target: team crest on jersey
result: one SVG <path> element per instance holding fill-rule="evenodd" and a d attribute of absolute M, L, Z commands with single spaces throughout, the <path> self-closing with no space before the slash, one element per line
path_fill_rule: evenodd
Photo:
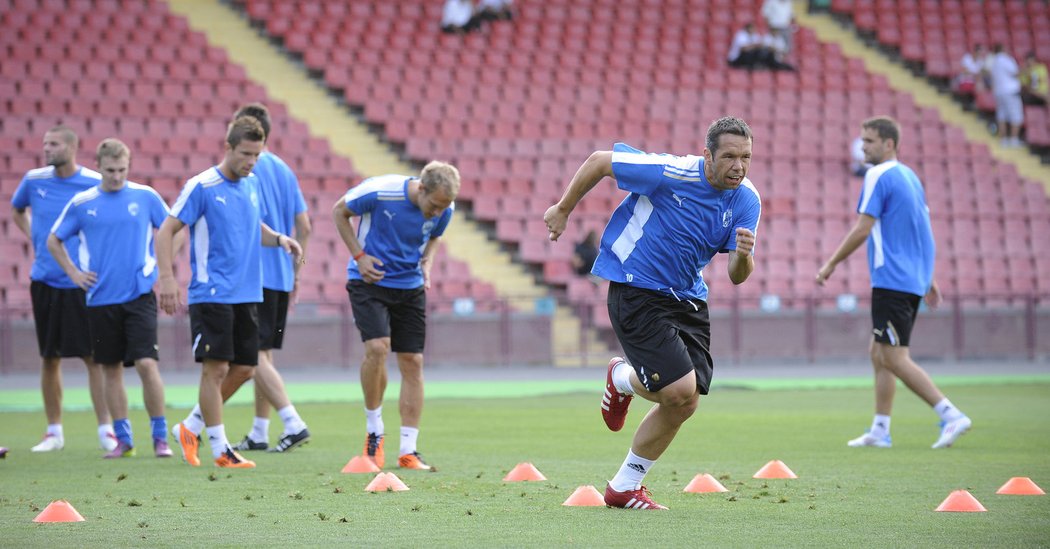
<path fill-rule="evenodd" d="M 133 216 L 137 216 L 139 212 L 139 206 L 137 203 L 133 202 L 128 204 L 127 209 L 129 214 Z"/>
<path fill-rule="evenodd" d="M 729 227 L 732 222 L 733 214 L 732 209 L 728 209 L 723 213 L 722 218 L 723 227 Z"/>
<path fill-rule="evenodd" d="M 259 200 L 258 196 L 256 192 L 252 192 L 250 196 L 251 202 L 254 207 L 258 207 L 259 205 Z"/>
<path fill-rule="evenodd" d="M 422 233 L 425 234 L 429 234 L 432 230 L 434 228 L 435 222 L 431 220 L 428 220 L 423 224 L 422 229 Z"/>

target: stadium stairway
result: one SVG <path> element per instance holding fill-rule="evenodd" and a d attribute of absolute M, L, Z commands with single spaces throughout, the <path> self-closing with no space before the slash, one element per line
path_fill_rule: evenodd
<path fill-rule="evenodd" d="M 1050 195 L 1050 168 L 1041 164 L 1038 158 L 1021 148 L 1005 148 L 1000 145 L 998 139 L 988 133 L 986 125 L 924 79 L 914 75 L 902 65 L 892 61 L 877 50 L 868 46 L 850 29 L 844 27 L 827 13 L 808 13 L 804 6 L 798 5 L 795 13 L 798 24 L 811 29 L 821 41 L 838 43 L 844 55 L 863 60 L 869 72 L 884 75 L 892 88 L 912 93 L 917 105 L 937 109 L 945 123 L 956 127 L 962 131 L 970 141 L 985 144 L 999 161 L 1013 164 L 1021 175 L 1042 183 L 1045 191 Z"/>
<path fill-rule="evenodd" d="M 302 66 L 295 63 L 285 53 L 258 34 L 243 15 L 228 5 L 217 0 L 168 0 L 171 11 L 186 18 L 191 27 L 204 33 L 211 44 L 225 49 L 231 60 L 243 66 L 248 76 L 263 86 L 269 95 L 285 103 L 291 115 L 308 125 L 313 135 L 327 138 L 333 151 L 351 159 L 354 167 L 366 177 L 386 173 L 413 173 L 417 169 L 403 162 L 360 121 L 349 113 L 339 99 L 331 97 L 325 89 L 313 81 Z M 500 295 L 525 308 L 533 307 L 535 300 L 549 295 L 547 288 L 541 285 L 494 242 L 490 241 L 477 223 L 460 216 L 444 236 L 448 255 L 467 263 L 474 277 L 493 285 Z M 554 313 L 552 330 L 554 362 L 558 366 L 604 365 L 611 352 L 593 329 L 586 329 L 568 307 L 558 305 Z M 319 216 L 326 218 L 325 211 L 320 211 Z M 580 354 L 581 347 L 589 351 Z"/>

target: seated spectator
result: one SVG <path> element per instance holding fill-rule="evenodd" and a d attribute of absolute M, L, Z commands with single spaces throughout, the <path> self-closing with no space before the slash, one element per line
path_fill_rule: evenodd
<path fill-rule="evenodd" d="M 1044 106 L 1048 104 L 1048 96 L 1050 96 L 1050 82 L 1048 82 L 1048 67 L 1037 59 L 1034 52 L 1027 52 L 1025 59 L 1025 64 L 1020 76 L 1022 87 L 1022 103 L 1029 105 Z"/>
<path fill-rule="evenodd" d="M 753 23 L 748 23 L 734 35 L 727 57 L 730 66 L 749 69 L 764 68 L 795 70 L 792 66 L 778 59 L 778 53 L 783 54 L 785 47 L 782 41 L 757 31 Z"/>
<path fill-rule="evenodd" d="M 502 20 L 511 20 L 513 17 L 513 0 L 480 0 L 478 3 L 478 10 L 480 18 L 485 21 Z"/>
<path fill-rule="evenodd" d="M 443 10 L 441 25 L 442 32 L 453 34 L 463 34 L 480 28 L 481 19 L 475 12 L 474 6 L 472 0 L 446 0 Z"/>
<path fill-rule="evenodd" d="M 961 60 L 961 71 L 956 77 L 954 86 L 957 94 L 970 98 L 974 97 L 980 85 L 985 90 L 988 86 L 986 80 L 988 72 L 987 54 L 983 45 L 978 43 L 973 46 L 973 50 L 965 53 Z"/>
<path fill-rule="evenodd" d="M 582 276 L 590 276 L 591 270 L 599 252 L 598 245 L 598 238 L 595 230 L 590 230 L 582 241 L 576 244 L 571 262 L 574 272 Z"/>

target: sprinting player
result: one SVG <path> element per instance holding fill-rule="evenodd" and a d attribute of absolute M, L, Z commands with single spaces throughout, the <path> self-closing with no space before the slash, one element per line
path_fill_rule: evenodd
<path fill-rule="evenodd" d="M 971 420 L 951 403 L 938 388 L 926 372 L 911 359 L 909 351 L 910 336 L 923 295 L 931 308 L 940 304 L 941 295 L 934 277 L 935 244 L 923 186 L 916 174 L 908 167 L 897 160 L 900 138 L 900 128 L 896 121 L 888 117 L 875 117 L 862 123 L 865 160 L 874 166 L 866 172 L 858 207 L 858 220 L 841 244 L 816 275 L 817 283 L 823 285 L 838 265 L 866 241 L 872 290 L 871 312 L 874 328 L 869 350 L 875 378 L 875 415 L 870 429 L 862 435 L 847 442 L 850 447 L 891 447 L 890 420 L 897 378 L 933 408 L 943 421 L 940 435 L 933 445 L 934 449 L 949 447 L 971 427 Z"/>
<path fill-rule="evenodd" d="M 135 366 L 142 381 L 144 403 L 150 416 L 155 457 L 170 457 L 172 452 L 168 445 L 163 382 L 158 368 L 157 323 L 156 298 L 152 288 L 157 278 L 152 229 L 159 228 L 168 214 L 168 208 L 158 193 L 150 187 L 126 180 L 130 165 L 130 151 L 124 143 L 113 138 L 104 140 L 98 147 L 96 157 L 102 179 L 99 185 L 74 195 L 55 223 L 47 242 L 49 251 L 72 281 L 86 293 L 87 312 L 94 348 L 94 360 L 103 367 L 106 384 L 105 394 L 119 444 L 105 458 L 131 457 L 135 453 L 126 392 L 123 379 L 123 366 Z M 75 236 L 80 236 L 80 253 L 76 265 L 63 244 Z"/>
<path fill-rule="evenodd" d="M 627 359 L 615 357 L 610 360 L 601 410 L 608 429 L 618 431 L 623 427 L 630 402 L 635 395 L 655 403 L 640 424 L 622 466 L 606 487 L 604 499 L 607 506 L 631 509 L 662 509 L 641 482 L 675 437 L 682 424 L 696 411 L 700 395 L 708 394 L 713 372 L 707 286 L 701 272 L 716 253 L 729 253 L 728 274 L 734 284 L 742 284 L 754 270 L 753 250 L 761 212 L 760 194 L 746 177 L 752 154 L 752 131 L 743 120 L 725 116 L 709 126 L 703 156 L 648 154 L 618 142 L 612 151 L 596 151 L 579 167 L 560 200 L 543 215 L 552 240 L 557 240 L 565 231 L 569 215 L 578 203 L 603 177 L 614 177 L 619 188 L 631 192 L 613 213 L 603 235 L 592 273 L 610 281 L 608 304 L 610 320 Z"/>
<path fill-rule="evenodd" d="M 46 132 L 43 141 L 45 167 L 27 171 L 12 197 L 13 221 L 32 243 L 34 252 L 30 289 L 39 350 L 42 360 L 41 387 L 48 426 L 43 440 L 32 448 L 33 453 L 60 450 L 65 446 L 62 425 L 62 387 L 61 358 L 80 356 L 87 368 L 90 394 L 97 421 L 100 445 L 106 452 L 111 451 L 118 445 L 105 399 L 102 367 L 93 361 L 84 292 L 66 274 L 48 251 L 47 242 L 49 231 L 65 206 L 76 193 L 98 185 L 101 179 L 100 174 L 75 163 L 79 137 L 70 127 L 59 125 Z M 80 240 L 75 236 L 66 242 L 66 249 L 75 252 Z"/>
<path fill-rule="evenodd" d="M 263 248 L 261 252 L 263 264 L 263 301 L 258 305 L 259 345 L 258 366 L 232 366 L 222 385 L 222 397 L 224 403 L 248 380 L 254 378 L 255 415 L 251 432 L 233 448 L 238 451 L 261 450 L 284 452 L 306 443 L 310 436 L 306 425 L 287 395 L 283 380 L 274 365 L 272 350 L 282 346 L 290 297 L 295 285 L 302 261 L 294 263 L 282 249 Z M 270 151 L 264 149 L 252 171 L 258 183 L 259 193 L 263 204 L 262 221 L 280 234 L 291 234 L 293 229 L 301 248 L 305 251 L 311 228 L 305 202 L 296 177 L 287 164 Z M 249 116 L 259 122 L 267 139 L 271 134 L 271 121 L 268 109 L 260 103 L 253 103 L 240 108 L 233 117 Z M 269 417 L 272 404 L 284 424 L 283 434 L 272 449 L 268 444 Z M 199 403 L 183 422 L 191 431 L 199 432 L 204 425 Z"/>
<path fill-rule="evenodd" d="M 365 403 L 366 439 L 363 453 L 382 468 L 385 461 L 382 403 L 387 382 L 386 361 L 390 351 L 396 352 L 401 378 L 399 405 L 401 421 L 398 467 L 407 469 L 430 470 L 416 449 L 424 396 L 422 368 L 426 323 L 426 291 L 430 286 L 430 273 L 439 240 L 451 220 L 460 184 L 459 172 L 454 166 L 433 160 L 424 167 L 419 177 L 388 175 L 369 178 L 347 192 L 332 208 L 335 224 L 352 258 L 349 262 L 347 287 L 355 321 L 366 348 L 360 374 Z M 362 217 L 356 234 L 349 218 Z"/>
<path fill-rule="evenodd" d="M 182 422 L 173 428 L 173 434 L 179 442 L 185 459 L 191 466 L 199 466 L 198 436 L 205 428 L 217 467 L 252 468 L 256 464 L 239 455 L 229 444 L 222 421 L 222 402 L 221 387 L 231 365 L 255 366 L 258 358 L 258 328 L 257 305 L 262 299 L 260 242 L 265 246 L 279 246 L 299 260 L 301 249 L 294 239 L 273 231 L 260 220 L 261 201 L 256 181 L 251 172 L 265 145 L 265 133 L 258 121 L 242 116 L 229 125 L 226 137 L 224 158 L 219 165 L 208 169 L 189 180 L 157 234 L 160 307 L 172 315 L 180 302 L 172 267 L 174 234 L 189 224 L 191 248 L 191 281 L 188 289 L 192 342 L 195 359 L 203 365 L 198 401 L 204 422 L 196 432 Z"/>

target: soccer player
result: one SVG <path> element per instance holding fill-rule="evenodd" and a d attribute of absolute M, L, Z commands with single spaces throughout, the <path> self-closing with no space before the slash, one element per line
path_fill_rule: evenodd
<path fill-rule="evenodd" d="M 104 457 L 116 458 L 134 455 L 134 446 L 122 366 L 135 366 L 142 381 L 144 401 L 151 420 L 153 446 L 156 457 L 170 457 L 172 452 L 168 445 L 163 383 L 158 366 L 156 298 L 152 290 L 157 277 L 153 241 L 153 229 L 160 226 L 168 214 L 168 208 L 158 193 L 150 187 L 126 180 L 130 164 L 130 150 L 120 140 L 109 138 L 98 146 L 96 158 L 102 179 L 100 184 L 75 195 L 58 218 L 48 238 L 48 250 L 72 281 L 85 292 L 89 324 L 94 347 L 94 361 L 102 365 L 106 384 L 105 393 L 119 445 Z M 79 264 L 74 264 L 63 243 L 75 236 L 80 236 Z"/>
<path fill-rule="evenodd" d="M 272 349 L 281 349 L 290 297 L 295 286 L 301 261 L 294 264 L 288 254 L 276 248 L 262 248 L 263 270 L 263 301 L 258 305 L 259 328 L 259 349 L 258 364 L 255 368 L 240 365 L 232 366 L 222 385 L 222 395 L 224 403 L 249 379 L 254 378 L 255 417 L 252 430 L 233 450 L 268 450 L 268 436 L 270 405 L 276 408 L 284 424 L 284 432 L 270 452 L 285 452 L 307 442 L 310 436 L 308 429 L 287 395 L 283 380 L 274 365 Z M 263 150 L 252 171 L 257 180 L 263 206 L 262 221 L 280 234 L 290 234 L 294 227 L 297 242 L 305 252 L 311 228 L 305 201 L 295 175 L 283 160 L 268 150 Z M 239 109 L 233 117 L 249 116 L 259 122 L 267 138 L 271 135 L 271 121 L 268 109 L 260 103 L 251 103 Z M 204 422 L 198 403 L 183 423 L 198 432 Z"/>
<path fill-rule="evenodd" d="M 262 301 L 261 262 L 261 245 L 282 248 L 298 262 L 302 250 L 294 239 L 274 231 L 260 221 L 262 204 L 256 179 L 251 172 L 265 145 L 265 132 L 257 120 L 242 116 L 228 126 L 222 163 L 190 178 L 157 234 L 157 252 L 160 307 L 172 315 L 180 301 L 172 267 L 174 235 L 185 225 L 189 225 L 191 244 L 191 281 L 188 289 L 192 342 L 195 359 L 203 365 L 198 399 L 204 424 L 196 431 L 181 423 L 173 427 L 173 434 L 179 442 L 185 459 L 192 466 L 200 466 L 198 435 L 206 429 L 215 465 L 228 468 L 253 468 L 256 464 L 240 456 L 229 444 L 222 421 L 221 385 L 232 365 L 254 366 L 258 359 L 258 327 L 257 304 Z"/>
<path fill-rule="evenodd" d="M 641 482 L 675 437 L 680 427 L 696 411 L 700 395 L 708 394 L 713 372 L 707 286 L 701 272 L 716 253 L 729 253 L 728 274 L 734 284 L 742 284 L 754 270 L 753 252 L 761 211 L 760 195 L 746 176 L 752 156 L 752 131 L 743 120 L 725 116 L 709 126 L 703 156 L 648 154 L 618 142 L 611 151 L 596 151 L 581 165 L 562 196 L 543 216 L 552 241 L 564 233 L 569 216 L 578 203 L 603 177 L 613 177 L 620 188 L 630 193 L 613 213 L 601 239 L 599 253 L 591 272 L 610 281 L 608 304 L 610 320 L 627 359 L 614 356 L 608 366 L 605 392 L 601 405 L 603 419 L 611 431 L 622 429 L 631 401 L 635 395 L 655 403 L 640 424 L 622 466 L 606 487 L 604 499 L 607 506 L 631 509 L 662 509 Z"/>
<path fill-rule="evenodd" d="M 61 359 L 67 357 L 81 357 L 87 368 L 90 393 L 98 425 L 98 435 L 101 447 L 108 452 L 118 446 L 105 400 L 102 368 L 93 361 L 84 293 L 66 274 L 48 251 L 47 242 L 49 231 L 64 207 L 75 194 L 100 184 L 101 175 L 76 163 L 78 136 L 70 127 L 59 125 L 45 132 L 43 149 L 46 166 L 27 171 L 12 198 L 14 224 L 32 241 L 34 252 L 30 289 L 39 350 L 42 360 L 41 387 L 48 426 L 43 440 L 31 449 L 34 453 L 61 450 L 64 446 L 62 423 L 62 388 Z M 75 236 L 66 242 L 67 250 L 76 251 L 80 240 Z"/>
<path fill-rule="evenodd" d="M 890 420 L 897 379 L 933 407 L 942 420 L 942 429 L 932 448 L 948 448 L 971 427 L 971 420 L 951 403 L 938 388 L 926 372 L 911 359 L 909 351 L 910 336 L 923 295 L 931 308 L 940 304 L 941 295 L 934 277 L 935 244 L 923 186 L 916 174 L 908 167 L 897 160 L 900 138 L 900 128 L 896 121 L 887 117 L 877 117 L 862 122 L 862 135 L 865 160 L 874 166 L 866 172 L 858 207 L 858 219 L 835 252 L 818 271 L 816 280 L 821 286 L 832 275 L 836 267 L 866 241 L 872 292 L 871 312 L 874 328 L 869 350 L 875 378 L 875 414 L 870 430 L 847 443 L 851 447 L 891 447 Z"/>
<path fill-rule="evenodd" d="M 366 439 L 363 453 L 382 468 L 385 460 L 382 403 L 387 382 L 386 361 L 390 351 L 396 352 L 401 378 L 399 409 L 401 418 L 399 468 L 425 470 L 432 469 L 421 458 L 417 446 L 424 393 L 422 368 L 426 323 L 426 291 L 430 286 L 430 273 L 439 240 L 451 220 L 460 184 L 459 172 L 454 166 L 433 160 L 424 167 L 419 177 L 388 175 L 369 178 L 347 192 L 332 208 L 337 229 L 352 257 L 348 264 L 347 288 L 356 324 L 366 348 L 360 374 L 365 403 Z M 349 218 L 362 217 L 356 234 Z"/>

